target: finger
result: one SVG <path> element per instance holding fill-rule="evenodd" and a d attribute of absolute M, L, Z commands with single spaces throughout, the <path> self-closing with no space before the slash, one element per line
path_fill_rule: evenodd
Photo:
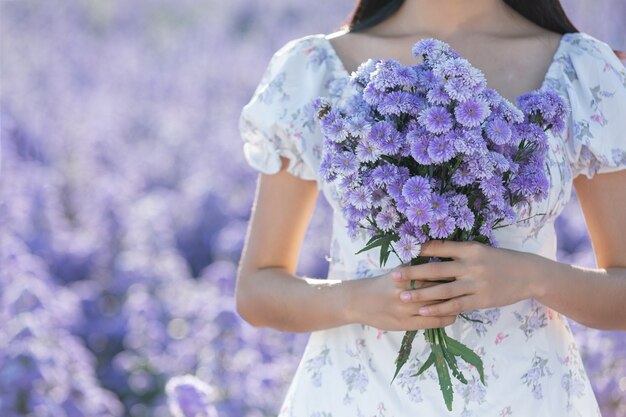
<path fill-rule="evenodd" d="M 462 257 L 475 242 L 460 242 L 444 240 L 431 240 L 421 245 L 420 256 L 430 256 L 452 258 L 457 258 Z"/>
<path fill-rule="evenodd" d="M 467 310 L 475 308 L 475 296 L 471 295 L 466 295 L 457 297 L 438 303 L 426 306 L 419 309 L 418 313 L 423 316 L 444 316 L 455 315 Z"/>
<path fill-rule="evenodd" d="M 423 302 L 435 300 L 447 300 L 452 298 L 471 294 L 472 286 L 470 282 L 462 280 L 457 280 L 451 282 L 422 288 L 414 290 L 408 290 L 400 293 L 400 299 L 404 302 Z"/>
<path fill-rule="evenodd" d="M 397 269 L 401 274 L 398 281 L 403 281 L 420 280 L 427 281 L 440 280 L 444 278 L 450 278 L 460 276 L 464 271 L 464 267 L 462 263 L 457 261 L 447 261 L 443 262 L 432 262 L 420 265 L 404 266 Z"/>
<path fill-rule="evenodd" d="M 448 326 L 452 324 L 456 321 L 457 315 L 450 315 L 452 316 L 436 317 L 432 317 L 414 316 L 412 326 L 414 330 L 430 328 L 439 328 Z"/>

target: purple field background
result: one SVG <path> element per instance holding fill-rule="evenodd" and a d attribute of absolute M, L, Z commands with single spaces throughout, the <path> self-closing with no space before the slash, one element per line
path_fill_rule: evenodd
<path fill-rule="evenodd" d="M 251 95 L 272 53 L 290 39 L 310 34 L 334 32 L 353 5 L 350 1 L 322 0 L 314 2 L 271 1 L 111 0 L 4 0 L 0 2 L 1 64 L 1 198 L 0 212 L 0 416 L 65 417 L 170 417 L 164 385 L 174 376 L 190 374 L 209 385 L 204 394 L 222 417 L 262 417 L 276 415 L 308 336 L 252 328 L 235 314 L 233 296 L 235 275 L 250 212 L 257 174 L 245 164 L 237 128 L 238 114 Z M 626 333 L 591 330 L 572 322 L 590 376 L 605 417 L 626 416 Z M 586 2 L 571 0 L 564 3 L 577 27 L 625 50 L 626 5 L 621 1 Z M 302 251 L 297 274 L 324 278 L 330 235 L 328 206 L 321 196 Z M 593 267 L 595 263 L 580 210 L 573 202 L 558 221 L 560 260 Z"/>

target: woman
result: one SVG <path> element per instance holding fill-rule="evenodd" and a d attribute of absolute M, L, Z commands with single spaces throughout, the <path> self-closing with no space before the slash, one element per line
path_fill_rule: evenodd
<path fill-rule="evenodd" d="M 275 54 L 250 102 L 243 108 L 240 124 L 246 159 L 260 173 L 252 216 L 237 280 L 237 308 L 242 317 L 253 325 L 287 332 L 313 332 L 280 412 L 280 417 L 417 416 L 600 416 L 599 409 L 565 316 L 593 328 L 626 330 L 626 105 L 626 70 L 607 44 L 587 34 L 576 31 L 557 1 L 448 0 L 364 1 L 359 1 L 347 29 L 330 35 L 312 35 L 289 42 Z M 414 64 L 410 46 L 426 36 L 443 40 L 485 73 L 489 86 L 511 101 L 522 94 L 543 87 L 553 87 L 572 108 L 564 133 L 551 136 L 547 168 L 550 180 L 549 198 L 533 207 L 540 216 L 496 231 L 499 249 L 480 244 L 433 241 L 423 245 L 421 255 L 451 257 L 454 261 L 414 266 L 395 264 L 377 269 L 377 253 L 354 254 L 365 245 L 366 238 L 349 239 L 333 187 L 321 181 L 318 171 L 323 138 L 308 105 L 317 95 L 338 103 L 354 92 L 347 83 L 351 71 L 369 57 L 394 58 L 405 64 Z M 467 385 L 456 384 L 453 413 L 446 411 L 433 368 L 417 378 L 411 377 L 429 355 L 421 335 L 414 341 L 412 357 L 391 386 L 395 360 L 404 330 L 444 327 L 450 336 L 465 343 L 483 358 L 486 384 L 482 386 L 475 371 L 460 363 L 471 377 Z M 334 209 L 329 279 L 294 279 L 299 249 L 320 190 Z M 581 203 L 599 268 L 588 269 L 556 262 L 554 221 L 569 199 L 573 184 Z M 456 318 L 461 311 L 481 323 Z M 413 278 L 419 285 L 411 291 L 409 283 Z M 447 283 L 433 283 L 444 278 L 455 278 Z"/>

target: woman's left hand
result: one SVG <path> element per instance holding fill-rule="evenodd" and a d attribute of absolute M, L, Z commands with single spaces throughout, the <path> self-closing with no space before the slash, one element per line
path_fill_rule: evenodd
<path fill-rule="evenodd" d="M 420 256 L 433 256 L 441 258 L 452 258 L 452 261 L 434 262 L 413 266 L 406 264 L 394 269 L 401 274 L 391 274 L 399 287 L 406 290 L 399 295 L 404 302 L 431 301 L 431 304 L 420 309 L 418 314 L 432 316 L 450 316 L 469 310 L 504 306 L 532 297 L 530 284 L 534 269 L 542 258 L 534 254 L 489 246 L 476 242 L 461 242 L 434 240 L 422 245 Z M 434 281 L 449 280 L 451 277 L 452 281 L 424 288 L 412 290 L 410 286 L 410 280 Z"/>

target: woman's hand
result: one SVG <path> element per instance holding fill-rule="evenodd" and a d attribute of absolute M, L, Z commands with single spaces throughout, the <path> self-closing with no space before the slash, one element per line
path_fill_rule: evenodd
<path fill-rule="evenodd" d="M 533 254 L 488 246 L 477 242 L 461 242 L 434 240 L 423 244 L 420 256 L 433 256 L 443 258 L 452 258 L 452 261 L 433 262 L 416 266 L 402 265 L 393 270 L 400 273 L 397 282 L 401 283 L 405 291 L 399 292 L 400 299 L 409 306 L 413 306 L 412 311 L 423 316 L 448 317 L 469 310 L 504 306 L 532 297 L 530 282 L 533 275 L 531 266 L 537 264 L 542 258 Z M 449 282 L 427 287 L 421 286 L 414 290 L 410 290 L 410 281 L 417 283 L 444 279 L 453 279 Z"/>
<path fill-rule="evenodd" d="M 419 308 L 433 303 L 433 301 L 419 301 L 408 303 L 401 301 L 400 295 L 409 283 L 392 279 L 393 270 L 386 274 L 371 278 L 347 281 L 351 284 L 355 284 L 349 293 L 348 308 L 349 321 L 353 323 L 362 323 L 381 330 L 396 331 L 403 331 L 443 327 L 453 324 L 456 319 L 456 314 L 445 315 L 438 317 L 421 317 L 418 313 Z M 415 288 L 435 288 L 442 285 L 436 282 L 416 281 Z"/>

